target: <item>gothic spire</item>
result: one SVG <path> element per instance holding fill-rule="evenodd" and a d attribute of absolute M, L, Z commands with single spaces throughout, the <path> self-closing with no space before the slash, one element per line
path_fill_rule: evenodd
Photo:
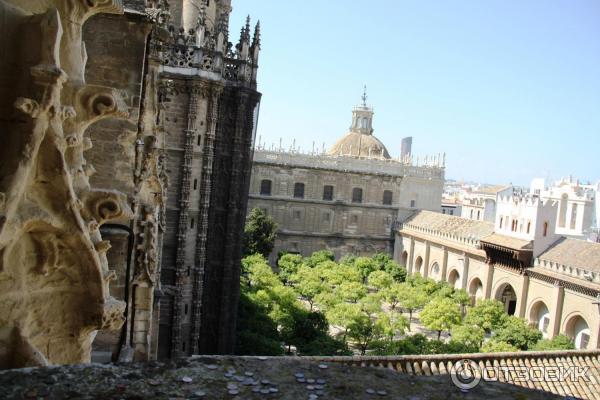
<path fill-rule="evenodd" d="M 253 39 L 252 46 L 256 46 L 260 47 L 260 20 L 258 20 L 256 25 L 255 27 Z"/>
<path fill-rule="evenodd" d="M 246 19 L 246 23 L 244 27 L 242 27 L 241 32 L 240 38 L 240 42 L 244 42 L 249 43 L 250 41 L 250 16 L 248 15 Z"/>

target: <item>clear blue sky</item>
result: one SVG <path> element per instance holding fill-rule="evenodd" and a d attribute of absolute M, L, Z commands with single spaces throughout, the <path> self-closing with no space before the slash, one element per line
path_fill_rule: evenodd
<path fill-rule="evenodd" d="M 330 145 L 348 130 L 353 105 L 358 104 L 364 83 L 368 88 L 369 103 L 375 107 L 374 132 L 394 157 L 399 155 L 401 137 L 413 135 L 413 153 L 420 155 L 447 152 L 447 178 L 494 183 L 528 184 L 533 176 L 557 178 L 571 174 L 582 179 L 596 181 L 600 177 L 600 0 L 520 0 L 424 1 L 372 0 L 359 2 L 348 0 L 233 0 L 233 14 L 230 21 L 231 41 L 236 41 L 246 13 L 261 20 L 262 46 L 259 74 L 259 89 L 263 94 L 258 132 L 265 141 L 291 143 L 293 139 L 304 149 L 311 149 L 313 141 Z"/>

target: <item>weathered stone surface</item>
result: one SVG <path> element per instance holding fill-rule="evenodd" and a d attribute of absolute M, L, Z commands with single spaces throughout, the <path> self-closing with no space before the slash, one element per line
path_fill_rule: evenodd
<path fill-rule="evenodd" d="M 330 364 L 325 368 L 320 368 L 318 363 L 299 358 L 211 357 L 183 359 L 168 363 L 153 362 L 141 364 L 103 365 L 93 364 L 43 368 L 33 368 L 0 372 L 0 397 L 4 399 L 42 398 L 49 399 L 209 399 L 342 399 L 346 400 L 389 399 L 474 399 L 478 398 L 501 399 L 551 399 L 560 397 L 542 392 L 501 383 L 483 383 L 468 393 L 463 393 L 451 383 L 449 376 L 412 376 L 398 373 L 384 368 L 358 367 Z M 305 382 L 299 382 L 297 376 L 302 376 Z"/>
<path fill-rule="evenodd" d="M 84 73 L 87 57 L 81 37 L 82 27 L 90 16 L 103 12 L 120 13 L 122 8 L 119 0 L 107 0 L 99 2 L 56 0 L 4 0 L 0 2 L 1 29 L 0 50 L 0 129 L 2 142 L 0 156 L 0 368 L 89 361 L 92 342 L 98 329 L 117 329 L 121 324 L 125 304 L 109 296 L 109 284 L 115 273 L 109 270 L 106 254 L 111 245 L 100 234 L 99 225 L 116 220 L 126 220 L 132 216 L 124 194 L 112 190 L 92 188 L 88 181 L 94 168 L 86 162 L 83 152 L 91 148 L 90 139 L 84 136 L 87 127 L 101 119 L 126 116 L 127 111 L 119 94 L 110 87 L 86 84 Z"/>

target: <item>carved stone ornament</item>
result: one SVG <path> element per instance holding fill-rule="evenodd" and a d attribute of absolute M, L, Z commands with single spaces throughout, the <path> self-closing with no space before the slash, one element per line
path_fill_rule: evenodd
<path fill-rule="evenodd" d="M 111 190 L 91 189 L 88 179 L 95 169 L 84 160 L 84 151 L 91 149 L 91 141 L 84 136 L 88 126 L 100 119 L 126 115 L 127 111 L 119 94 L 114 89 L 86 84 L 84 74 L 87 55 L 82 40 L 82 28 L 88 17 L 101 12 L 122 13 L 121 0 L 0 0 L 0 46 L 3 56 L 0 60 L 0 134 L 1 138 L 0 155 L 0 369 L 61 363 L 90 362 L 91 343 L 99 329 L 118 329 L 123 323 L 124 304 L 109 295 L 109 282 L 116 275 L 109 269 L 105 253 L 111 245 L 100 236 L 99 226 L 106 222 L 131 218 L 131 212 L 125 195 Z"/>

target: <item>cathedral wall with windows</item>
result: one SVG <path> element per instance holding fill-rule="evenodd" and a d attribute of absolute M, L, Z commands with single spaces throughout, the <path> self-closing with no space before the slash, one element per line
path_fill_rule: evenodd
<path fill-rule="evenodd" d="M 271 259 L 276 260 L 278 251 L 286 251 L 299 252 L 307 256 L 314 251 L 329 248 L 341 256 L 348 254 L 372 254 L 378 251 L 390 252 L 391 246 L 391 228 L 398 215 L 398 209 L 404 200 L 400 177 L 384 175 L 373 175 L 332 170 L 300 168 L 288 166 L 260 164 L 254 162 L 250 191 L 249 208 L 260 208 L 272 216 L 278 224 L 280 232 Z"/>

